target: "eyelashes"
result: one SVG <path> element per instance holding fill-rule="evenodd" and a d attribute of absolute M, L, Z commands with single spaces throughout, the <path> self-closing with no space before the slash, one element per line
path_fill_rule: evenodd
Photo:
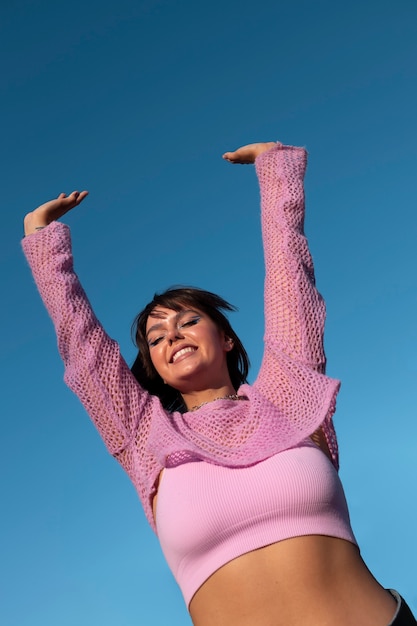
<path fill-rule="evenodd" d="M 178 325 L 178 328 L 181 328 L 195 325 L 196 324 L 200 321 L 201 317 L 199 316 L 194 316 L 194 317 Z"/>
<path fill-rule="evenodd" d="M 158 345 L 163 338 L 164 337 L 156 337 L 158 338 L 151 340 L 153 341 L 148 341 L 149 348 L 150 347 L 154 347 Z"/>
<path fill-rule="evenodd" d="M 176 327 L 178 330 L 196 325 L 201 319 L 201 316 L 196 315 L 191 318 L 178 323 Z M 165 333 L 149 340 L 148 341 L 148 345 L 150 348 L 155 347 L 165 338 Z"/>

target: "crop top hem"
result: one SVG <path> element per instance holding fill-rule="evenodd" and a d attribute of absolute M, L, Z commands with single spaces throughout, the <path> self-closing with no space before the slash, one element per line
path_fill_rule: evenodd
<path fill-rule="evenodd" d="M 330 537 L 347 541 L 359 548 L 353 534 L 347 534 L 342 527 L 340 534 L 328 534 L 323 531 L 322 524 L 320 529 L 318 524 L 313 524 L 308 532 L 305 527 L 296 534 L 290 537 L 285 537 L 281 539 L 277 539 L 273 528 L 270 529 L 270 536 L 265 535 L 264 538 L 265 543 L 260 544 L 256 541 L 245 541 L 244 547 L 238 542 L 229 542 L 229 557 L 227 561 L 222 561 L 216 564 L 216 559 L 208 559 L 204 566 L 199 568 L 194 572 L 195 580 L 202 580 L 196 589 L 183 584 L 182 591 L 188 610 L 193 598 L 202 586 L 220 569 L 236 559 L 249 553 L 275 544 L 307 536 L 323 536 Z"/>

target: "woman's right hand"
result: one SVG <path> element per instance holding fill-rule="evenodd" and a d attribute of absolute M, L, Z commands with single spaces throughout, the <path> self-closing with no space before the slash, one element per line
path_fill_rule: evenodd
<path fill-rule="evenodd" d="M 88 194 L 88 191 L 79 192 L 75 191 L 68 195 L 61 193 L 58 198 L 50 201 L 43 204 L 33 211 L 27 214 L 24 219 L 24 230 L 25 236 L 32 234 L 38 230 L 48 225 L 53 221 L 58 219 L 81 203 Z"/>

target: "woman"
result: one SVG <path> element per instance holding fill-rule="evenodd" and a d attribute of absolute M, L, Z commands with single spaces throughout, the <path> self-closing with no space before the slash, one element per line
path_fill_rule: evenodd
<path fill-rule="evenodd" d="M 26 215 L 23 246 L 43 299 L 54 322 L 65 367 L 65 380 L 85 405 L 110 451 L 126 470 L 137 489 L 150 524 L 157 533 L 168 562 L 180 586 L 195 626 L 376 626 L 417 624 L 408 607 L 397 593 L 385 590 L 373 577 L 362 560 L 351 528 L 343 490 L 337 475 L 337 444 L 332 422 L 339 382 L 326 376 L 323 343 L 325 305 L 315 287 L 313 265 L 303 231 L 306 150 L 271 142 L 247 145 L 223 157 L 233 163 L 255 163 L 260 184 L 266 272 L 265 291 L 265 350 L 261 369 L 253 387 L 246 384 L 248 361 L 244 349 L 222 312 L 232 307 L 213 294 L 193 289 L 171 290 L 155 298 L 136 319 L 136 339 L 140 351 L 132 373 L 98 322 L 73 270 L 68 227 L 54 221 L 82 202 L 87 192 L 62 195 Z"/>

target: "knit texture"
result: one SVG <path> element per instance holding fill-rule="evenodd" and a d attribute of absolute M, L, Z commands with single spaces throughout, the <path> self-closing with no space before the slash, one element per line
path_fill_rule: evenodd
<path fill-rule="evenodd" d="M 77 394 L 100 433 L 109 451 L 121 464 L 135 485 L 150 524 L 156 531 L 152 511 L 152 502 L 161 469 L 199 460 L 230 467 L 247 467 L 297 444 L 321 425 L 336 467 L 338 463 L 336 439 L 331 419 L 340 382 L 326 376 L 323 343 L 325 305 L 315 286 L 313 264 L 303 230 L 304 214 L 304 196 L 303 181 L 306 165 L 305 149 L 278 145 L 256 158 L 256 170 L 260 184 L 266 273 L 265 286 L 265 351 L 259 374 L 253 386 L 243 384 L 237 393 L 248 396 L 248 401 L 217 400 L 185 414 L 166 412 L 157 397 L 150 395 L 140 387 L 120 353 L 118 344 L 107 335 L 96 317 L 74 270 L 69 228 L 58 221 L 24 239 L 22 245 L 39 291 L 55 327 L 59 350 L 65 366 L 65 383 Z"/>

